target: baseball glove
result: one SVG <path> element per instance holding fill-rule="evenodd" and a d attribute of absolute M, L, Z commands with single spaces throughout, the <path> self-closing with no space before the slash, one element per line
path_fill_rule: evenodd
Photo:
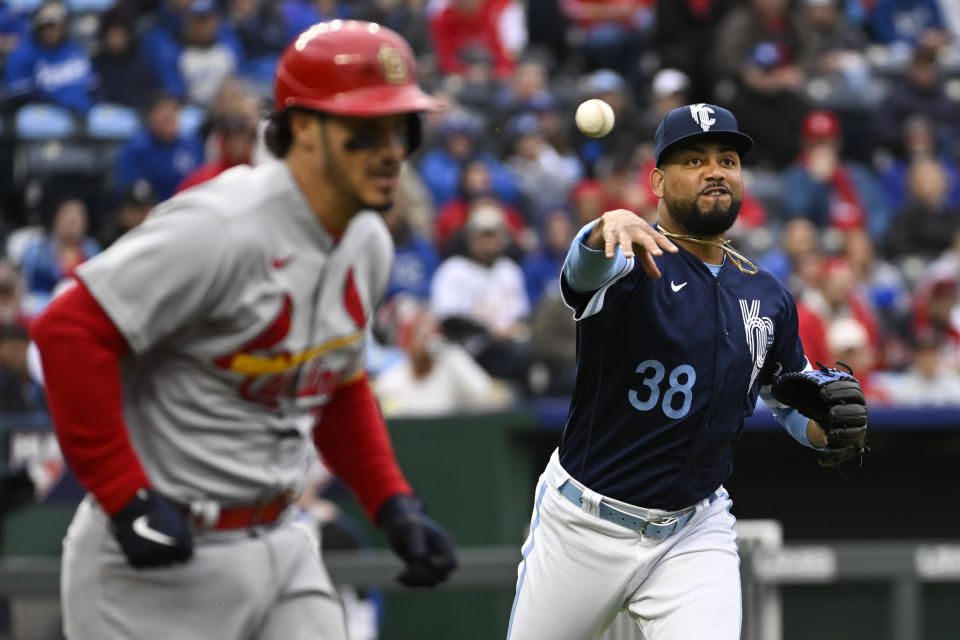
<path fill-rule="evenodd" d="M 828 441 L 818 460 L 820 465 L 830 467 L 835 466 L 855 458 L 861 459 L 866 451 L 867 421 L 868 412 L 862 387 L 849 368 L 841 363 L 848 371 L 829 368 L 817 361 L 818 369 L 783 374 L 777 377 L 772 386 L 772 394 L 778 402 L 796 409 L 804 416 L 817 422 L 827 435 Z"/>

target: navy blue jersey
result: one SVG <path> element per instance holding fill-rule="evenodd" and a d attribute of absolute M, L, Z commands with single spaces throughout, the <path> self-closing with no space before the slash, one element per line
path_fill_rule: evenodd
<path fill-rule="evenodd" d="M 651 279 L 636 260 L 631 259 L 621 273 L 598 291 L 579 294 L 561 277 L 562 297 L 576 311 L 578 372 L 574 392 L 560 447 L 560 461 L 566 471 L 595 492 L 639 506 L 671 510 L 683 509 L 710 494 L 731 475 L 733 448 L 742 431 L 744 419 L 753 412 L 761 385 L 770 383 L 779 363 L 784 371 L 802 370 L 806 364 L 799 335 L 794 297 L 770 272 L 761 269 L 757 275 L 743 274 L 727 259 L 716 277 L 701 260 L 683 249 L 655 258 L 663 277 Z"/>

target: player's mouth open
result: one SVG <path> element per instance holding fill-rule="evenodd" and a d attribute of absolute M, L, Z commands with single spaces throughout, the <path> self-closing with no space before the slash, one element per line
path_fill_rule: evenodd
<path fill-rule="evenodd" d="M 389 170 L 373 171 L 368 174 L 372 181 L 379 187 L 392 187 L 397 181 L 399 174 L 399 169 L 391 169 Z"/>
<path fill-rule="evenodd" d="M 701 191 L 701 195 L 713 197 L 719 197 L 731 194 L 728 188 L 720 186 L 722 187 L 712 187 Z"/>

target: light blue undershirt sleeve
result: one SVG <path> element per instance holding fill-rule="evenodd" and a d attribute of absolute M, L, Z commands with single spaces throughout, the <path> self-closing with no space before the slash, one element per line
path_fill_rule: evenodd
<path fill-rule="evenodd" d="M 811 444 L 808 440 L 806 430 L 809 419 L 794 408 L 779 403 L 773 396 L 769 385 L 761 387 L 760 398 L 771 410 L 774 417 L 796 441 L 803 445 L 823 452 L 824 447 L 818 447 Z M 808 361 L 805 370 L 812 368 Z"/>
<path fill-rule="evenodd" d="M 597 221 L 593 221 L 584 226 L 578 233 L 568 253 L 564 263 L 563 270 L 567 282 L 574 291 L 585 293 L 598 290 L 622 272 L 627 265 L 627 259 L 618 245 L 615 250 L 615 255 L 613 259 L 607 259 L 604 250 L 594 250 L 585 245 L 584 240 Z"/>
<path fill-rule="evenodd" d="M 775 418 L 796 441 L 805 446 L 819 450 L 823 450 L 823 447 L 816 447 L 809 442 L 806 431 L 809 419 L 801 414 L 795 409 L 787 407 L 780 409 L 773 409 L 772 412 Z"/>

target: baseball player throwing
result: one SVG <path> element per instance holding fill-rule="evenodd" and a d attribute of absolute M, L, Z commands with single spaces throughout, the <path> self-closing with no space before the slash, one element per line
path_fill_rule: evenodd
<path fill-rule="evenodd" d="M 399 580 L 409 585 L 428 586 L 444 580 L 456 563 L 449 535 L 427 517 L 396 463 L 386 430 L 364 373 L 364 329 L 387 283 L 392 255 L 390 236 L 376 211 L 390 208 L 402 160 L 419 139 L 418 112 L 433 108 L 434 100 L 418 88 L 412 50 L 395 32 L 370 22 L 336 21 L 311 26 L 284 53 L 275 72 L 275 112 L 268 127 L 268 146 L 278 159 L 255 168 L 237 167 L 160 205 L 142 225 L 78 271 L 78 284 L 53 302 L 31 328 L 42 357 L 53 417 L 64 454 L 90 494 L 78 509 L 64 542 L 62 585 L 65 633 L 71 639 L 346 639 L 342 609 L 310 537 L 292 521 L 314 442 L 328 464 L 352 489 L 407 565 Z"/>
<path fill-rule="evenodd" d="M 760 393 L 790 434 L 802 444 L 820 449 L 820 464 L 832 465 L 863 454 L 866 435 L 866 409 L 858 382 L 846 372 L 810 369 L 799 340 L 794 299 L 777 279 L 731 248 L 722 238 L 737 217 L 742 197 L 741 158 L 753 145 L 728 110 L 701 103 L 669 111 L 655 134 L 656 166 L 649 179 L 660 204 L 655 228 L 627 210 L 609 211 L 581 231 L 570 250 L 561 277 L 562 294 L 578 320 L 578 375 L 564 434 L 537 487 L 529 537 L 524 545 L 508 634 L 509 640 L 573 640 L 597 638 L 620 611 L 627 610 L 648 640 L 739 639 L 741 613 L 738 553 L 730 499 L 722 484 L 731 474 L 733 447 Z"/>

